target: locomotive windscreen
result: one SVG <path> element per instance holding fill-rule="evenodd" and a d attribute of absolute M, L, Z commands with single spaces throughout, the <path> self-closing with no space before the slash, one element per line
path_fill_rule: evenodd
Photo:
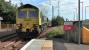
<path fill-rule="evenodd" d="M 19 11 L 18 16 L 21 18 L 23 18 L 27 16 L 27 12 L 25 11 Z"/>
<path fill-rule="evenodd" d="M 38 12 L 36 11 L 29 11 L 29 17 L 37 17 L 38 16 Z"/>

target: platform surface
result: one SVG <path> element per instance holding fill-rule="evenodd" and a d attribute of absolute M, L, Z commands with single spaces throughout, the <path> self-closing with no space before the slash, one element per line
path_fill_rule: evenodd
<path fill-rule="evenodd" d="M 53 50 L 53 46 L 52 42 L 53 44 L 52 40 L 46 40 L 36 39 L 32 39 L 32 40 L 28 42 L 25 46 L 20 49 L 23 50 Z"/>

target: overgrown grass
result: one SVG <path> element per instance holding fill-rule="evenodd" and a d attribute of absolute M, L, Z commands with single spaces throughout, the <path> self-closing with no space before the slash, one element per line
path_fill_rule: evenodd
<path fill-rule="evenodd" d="M 59 37 L 64 35 L 63 26 L 58 26 L 60 27 L 56 27 L 53 29 L 54 30 L 48 33 L 48 37 L 54 37 L 59 36 Z"/>

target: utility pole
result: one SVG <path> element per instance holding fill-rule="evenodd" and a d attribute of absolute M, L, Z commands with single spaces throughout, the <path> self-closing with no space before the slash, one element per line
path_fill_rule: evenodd
<path fill-rule="evenodd" d="M 81 41 L 80 37 L 81 39 L 81 32 L 80 21 L 80 0 L 78 0 L 78 15 L 79 19 L 78 17 L 79 25 L 79 36 L 78 43 L 79 45 Z"/>
<path fill-rule="evenodd" d="M 54 6 L 52 6 L 52 20 L 54 17 Z"/>
<path fill-rule="evenodd" d="M 74 18 L 73 18 L 75 22 L 75 12 L 73 12 Z"/>
<path fill-rule="evenodd" d="M 53 7 L 52 2 L 53 1 L 49 0 L 50 4 L 52 7 L 52 20 L 54 17 L 54 5 Z"/>
<path fill-rule="evenodd" d="M 59 13 L 59 0 L 58 3 L 58 16 L 60 16 Z"/>
<path fill-rule="evenodd" d="M 83 2 L 79 2 L 82 3 L 82 21 L 83 19 Z"/>
<path fill-rule="evenodd" d="M 85 21 L 86 19 L 86 5 L 85 7 Z"/>
<path fill-rule="evenodd" d="M 77 8 L 73 8 L 75 9 L 75 17 L 76 15 L 75 19 L 78 20 L 77 17 L 78 13 L 77 15 Z"/>

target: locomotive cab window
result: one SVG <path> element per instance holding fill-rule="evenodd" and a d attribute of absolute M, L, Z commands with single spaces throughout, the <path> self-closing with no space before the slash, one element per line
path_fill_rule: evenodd
<path fill-rule="evenodd" d="M 37 11 L 29 11 L 29 17 L 37 17 L 38 15 Z"/>
<path fill-rule="evenodd" d="M 18 13 L 18 17 L 23 18 L 27 17 L 27 11 L 19 11 Z"/>

